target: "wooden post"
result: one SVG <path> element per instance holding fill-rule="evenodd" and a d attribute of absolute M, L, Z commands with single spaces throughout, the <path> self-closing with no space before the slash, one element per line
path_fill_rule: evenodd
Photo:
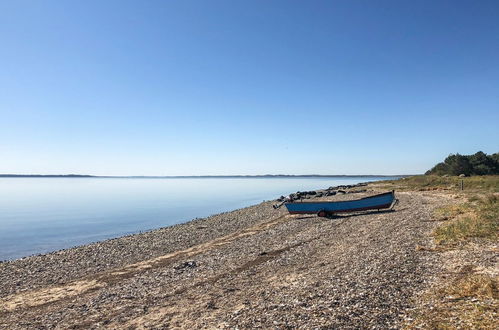
<path fill-rule="evenodd" d="M 465 180 L 461 179 L 460 184 L 460 189 L 461 191 L 464 190 L 464 181 Z"/>

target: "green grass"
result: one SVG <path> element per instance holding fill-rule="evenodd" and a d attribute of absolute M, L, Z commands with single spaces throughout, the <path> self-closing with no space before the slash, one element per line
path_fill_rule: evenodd
<path fill-rule="evenodd" d="M 475 201 L 462 204 L 452 205 L 439 209 L 435 211 L 437 219 L 449 219 L 451 220 L 436 228 L 433 233 L 437 244 L 453 244 L 466 241 L 471 238 L 480 238 L 498 240 L 499 236 L 499 199 L 497 195 L 490 194 Z"/>
<path fill-rule="evenodd" d="M 465 178 L 454 176 L 421 175 L 395 180 L 380 181 L 373 185 L 385 187 L 387 189 L 393 189 L 407 191 L 414 190 L 418 191 L 433 190 L 441 190 L 460 191 L 460 185 L 462 180 L 464 188 L 463 192 L 478 192 L 482 193 L 487 192 L 499 192 L 499 175 L 463 177 Z"/>

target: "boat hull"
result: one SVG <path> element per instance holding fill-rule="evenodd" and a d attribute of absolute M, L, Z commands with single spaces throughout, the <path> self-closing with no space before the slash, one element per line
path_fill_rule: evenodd
<path fill-rule="evenodd" d="M 347 212 L 351 212 L 377 209 L 378 210 L 390 208 L 395 200 L 394 191 L 367 197 L 360 199 L 347 201 L 323 202 L 307 202 L 285 203 L 286 208 L 290 214 L 317 214 L 321 211 L 328 214 Z"/>

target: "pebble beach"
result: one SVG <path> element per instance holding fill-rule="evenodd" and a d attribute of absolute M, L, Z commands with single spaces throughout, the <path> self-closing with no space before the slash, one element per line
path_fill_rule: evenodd
<path fill-rule="evenodd" d="M 274 209 L 272 201 L 174 226 L 41 255 L 0 263 L 0 328 L 11 329 L 42 328 L 149 328 L 153 329 L 184 328 L 398 328 L 409 318 L 415 297 L 433 281 L 432 274 L 439 272 L 438 254 L 417 250 L 418 246 L 430 244 L 429 235 L 436 223 L 431 221 L 433 209 L 447 202 L 442 196 L 420 192 L 396 192 L 399 203 L 393 211 L 347 214 L 330 218 L 321 218 L 314 215 L 289 215 L 284 208 Z M 368 186 L 356 193 L 331 196 L 311 197 L 317 200 L 353 199 L 379 193 L 375 188 Z"/>

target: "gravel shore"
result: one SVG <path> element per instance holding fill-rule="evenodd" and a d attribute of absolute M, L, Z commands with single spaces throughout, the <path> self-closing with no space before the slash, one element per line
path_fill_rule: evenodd
<path fill-rule="evenodd" d="M 431 282 L 439 267 L 439 255 L 416 248 L 431 244 L 429 234 L 435 225 L 432 216 L 433 209 L 447 202 L 446 198 L 436 194 L 417 192 L 396 193 L 400 201 L 394 212 L 366 212 L 327 219 L 314 216 L 290 216 L 284 209 L 274 210 L 269 202 L 162 229 L 0 264 L 0 328 L 190 328 L 398 328 L 413 306 L 413 298 Z M 335 200 L 361 197 L 374 193 L 370 189 L 365 193 L 323 198 Z"/>

